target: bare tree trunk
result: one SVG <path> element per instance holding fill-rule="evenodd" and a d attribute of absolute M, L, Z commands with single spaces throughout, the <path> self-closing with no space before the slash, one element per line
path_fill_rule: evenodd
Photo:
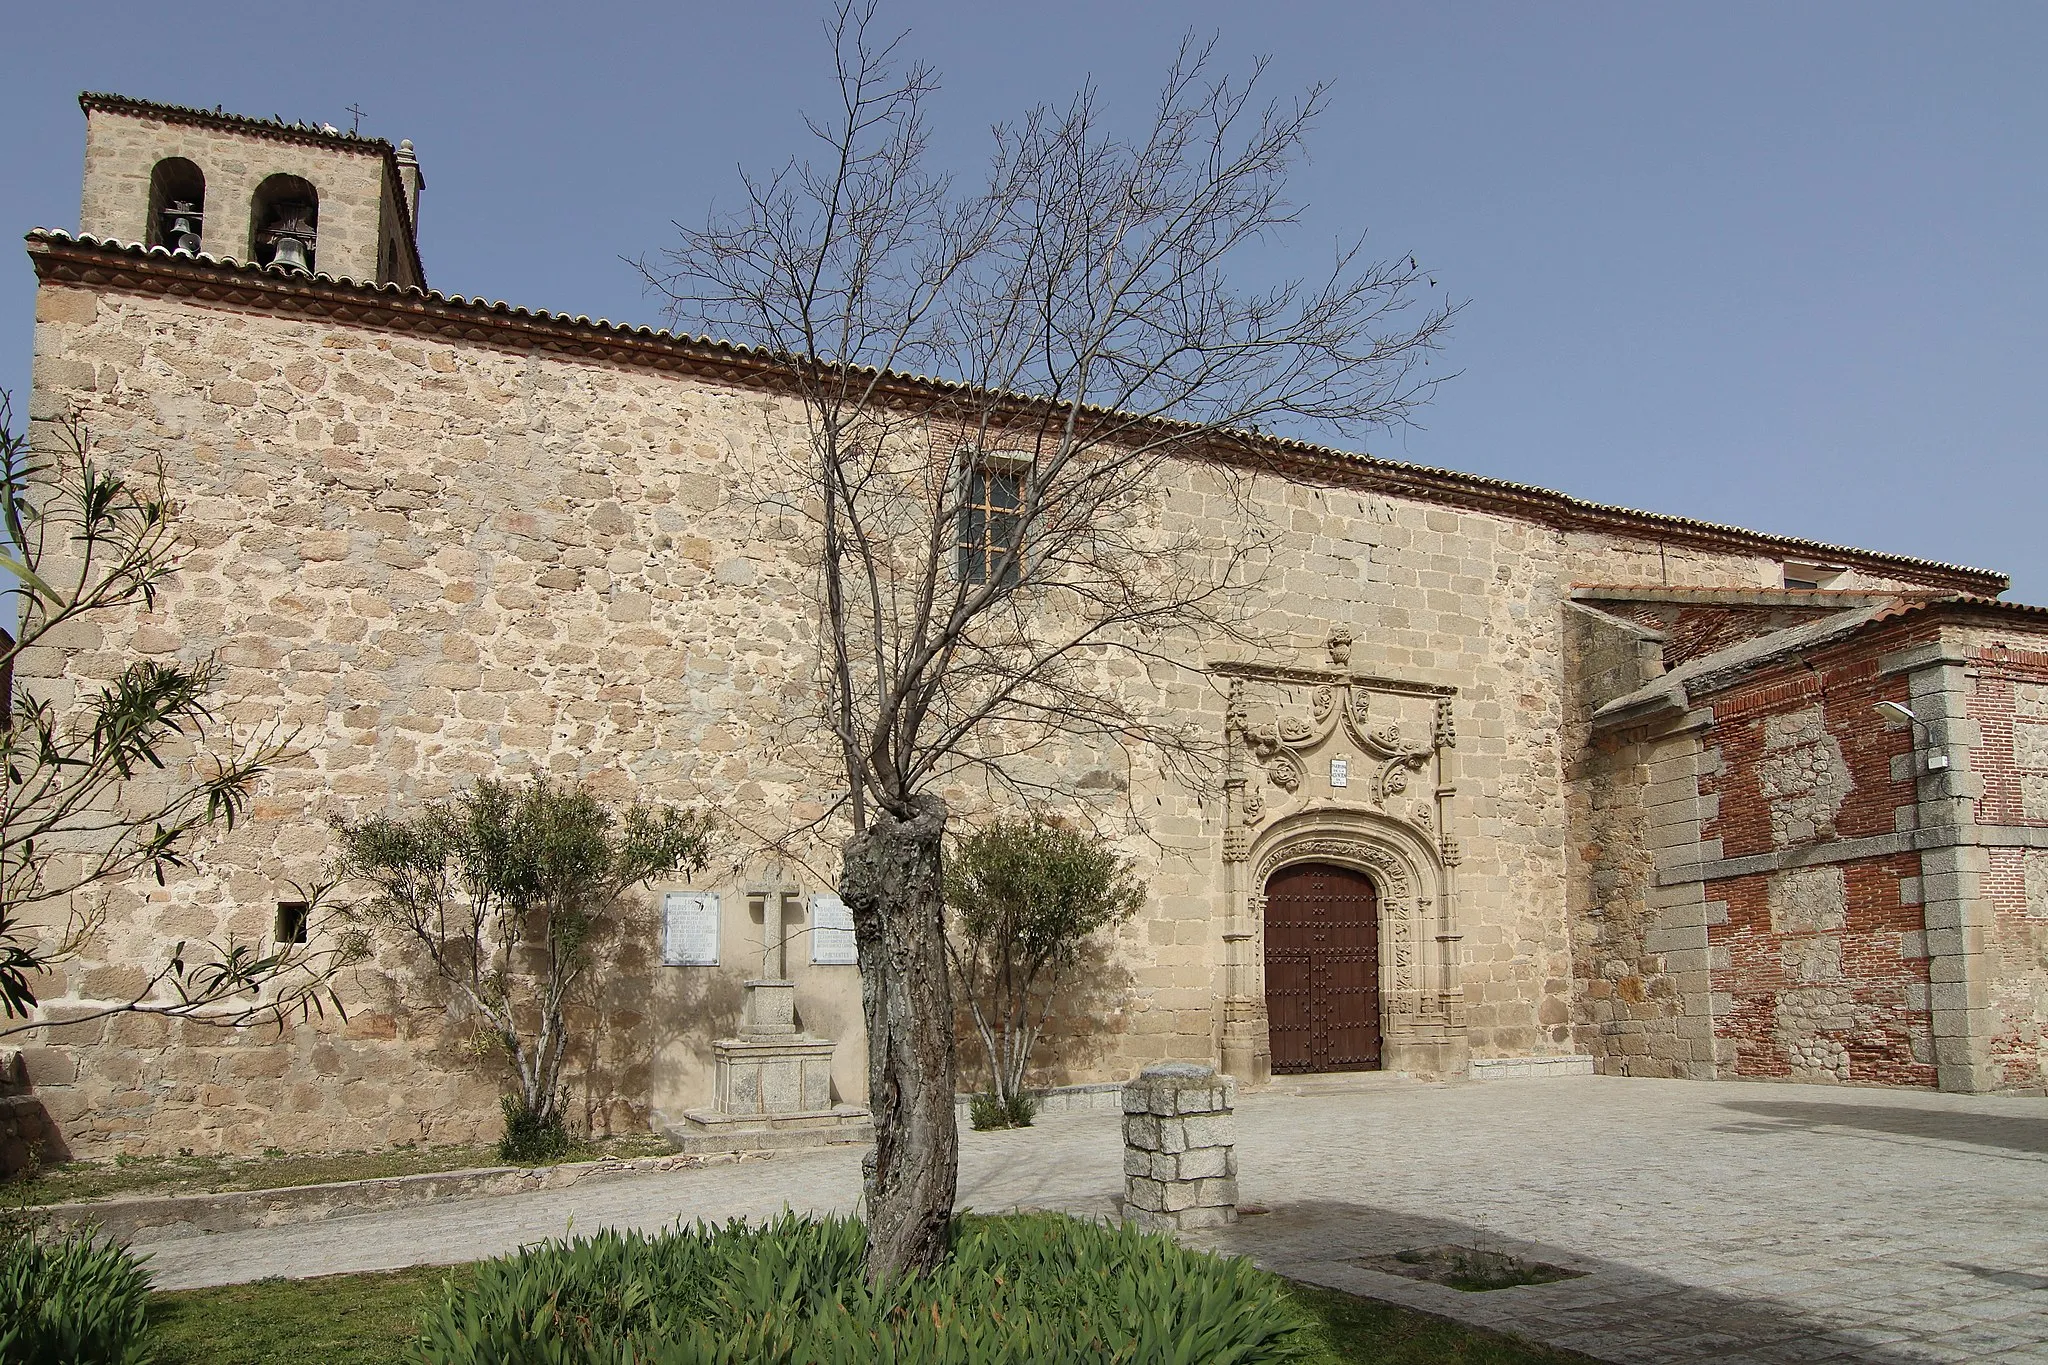
<path fill-rule="evenodd" d="M 913 798 L 913 817 L 905 822 L 878 810 L 866 830 L 845 843 L 840 894 L 854 916 L 867 1034 L 869 1101 L 875 1117 L 876 1145 L 864 1165 L 868 1228 L 868 1277 L 876 1284 L 906 1271 L 930 1269 L 942 1261 L 957 1185 L 958 1139 L 955 1115 L 956 1035 L 944 937 L 941 844 L 948 813 L 943 799 L 927 794 Z"/>

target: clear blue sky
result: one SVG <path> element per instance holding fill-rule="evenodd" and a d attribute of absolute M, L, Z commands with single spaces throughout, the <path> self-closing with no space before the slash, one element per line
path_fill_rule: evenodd
<path fill-rule="evenodd" d="M 1364 225 L 1385 255 L 1414 253 L 1469 304 L 1447 358 L 1462 371 L 1415 430 L 1354 441 L 1375 453 L 1546 485 L 1588 498 L 2009 571 L 2016 598 L 2047 601 L 2048 189 L 2048 5 L 1710 4 L 1035 3 L 1030 6 L 902 0 L 891 13 L 946 76 L 941 154 L 970 172 L 980 164 L 988 124 L 1093 78 L 1137 115 L 1185 26 L 1216 32 L 1233 65 L 1270 53 L 1276 90 L 1331 79 L 1336 97 L 1296 188 L 1309 209 L 1298 247 L 1319 257 L 1333 237 Z M 0 69 L 0 225 L 76 228 L 84 89 L 347 125 L 349 103 L 366 109 L 365 131 L 415 140 L 426 172 L 422 252 L 436 288 L 619 320 L 660 321 L 624 258 L 657 249 L 732 189 L 736 164 L 770 165 L 799 145 L 799 108 L 823 106 L 826 76 L 816 3 L 757 4 L 183 4 L 24 5 L 9 12 Z M 18 254 L 0 276 L 0 387 L 26 389 L 33 272 Z"/>

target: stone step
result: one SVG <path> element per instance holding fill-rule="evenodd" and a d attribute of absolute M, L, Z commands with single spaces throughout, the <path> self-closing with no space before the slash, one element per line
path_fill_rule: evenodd
<path fill-rule="evenodd" d="M 833 1109 L 772 1114 L 730 1114 L 718 1111 L 686 1111 L 681 1122 L 664 1127 L 664 1132 L 679 1151 L 687 1155 L 786 1150 L 842 1144 L 869 1144 L 874 1138 L 872 1117 L 868 1110 L 839 1105 Z"/>

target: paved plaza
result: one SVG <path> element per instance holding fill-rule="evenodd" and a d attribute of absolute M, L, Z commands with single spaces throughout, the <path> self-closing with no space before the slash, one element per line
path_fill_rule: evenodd
<path fill-rule="evenodd" d="M 1241 1097 L 1237 1128 L 1242 1200 L 1271 1210 L 1191 1242 L 1246 1255 L 1290 1276 L 1438 1313 L 1619 1362 L 2048 1362 L 2048 1100 L 1833 1087 L 1585 1077 L 1431 1085 L 1364 1077 L 1322 1079 Z M 468 1260 L 569 1231 L 770 1215 L 786 1206 L 819 1211 L 850 1209 L 859 1185 L 859 1152 L 840 1148 L 525 1195 L 475 1199 L 287 1227 L 148 1243 L 158 1285 L 168 1288 Z M 1122 1186 L 1120 1124 L 1111 1113 L 1048 1117 L 1033 1131 L 964 1135 L 960 1204 L 985 1212 L 1024 1206 L 1112 1216 Z M 1358 1260 L 1441 1242 L 1528 1254 L 1587 1274 L 1582 1278 L 1473 1295 L 1356 1265 Z"/>

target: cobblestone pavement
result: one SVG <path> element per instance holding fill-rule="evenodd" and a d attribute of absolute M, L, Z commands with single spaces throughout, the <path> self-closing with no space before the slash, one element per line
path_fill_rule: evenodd
<path fill-rule="evenodd" d="M 1272 1210 L 1192 1240 L 1295 1276 L 1624 1362 L 2048 1362 L 2048 1100 L 1827 1087 L 1580 1077 L 1431 1086 L 1365 1077 L 1313 1081 L 1242 1098 L 1238 1115 L 1241 1198 Z M 564 1231 L 772 1214 L 786 1205 L 818 1211 L 851 1208 L 859 1179 L 857 1150 L 837 1149 L 529 1195 L 466 1200 L 308 1225 L 156 1242 L 147 1248 L 163 1288 L 474 1259 Z M 1113 1114 L 1048 1118 L 1026 1133 L 963 1134 L 961 1204 L 985 1211 L 1025 1205 L 1111 1215 L 1121 1186 L 1120 1138 Z M 1502 1250 L 1587 1272 L 1583 1278 L 1475 1295 L 1384 1274 L 1355 1261 L 1441 1242 Z"/>

